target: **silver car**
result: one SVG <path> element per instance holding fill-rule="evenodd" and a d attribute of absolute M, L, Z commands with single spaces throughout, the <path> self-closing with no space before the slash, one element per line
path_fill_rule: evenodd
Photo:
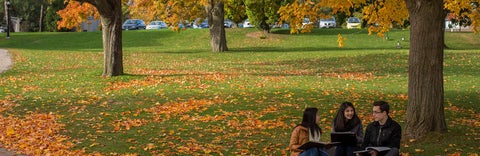
<path fill-rule="evenodd" d="M 167 24 L 165 22 L 161 21 L 153 21 L 149 23 L 149 26 L 148 24 L 146 28 L 147 30 L 154 29 L 162 29 L 167 28 Z"/>

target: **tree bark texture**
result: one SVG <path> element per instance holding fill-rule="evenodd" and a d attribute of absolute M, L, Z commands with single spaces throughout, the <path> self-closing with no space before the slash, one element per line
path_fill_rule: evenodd
<path fill-rule="evenodd" d="M 122 39 L 122 9 L 120 0 L 84 0 L 80 2 L 86 2 L 90 3 L 95 6 L 98 11 L 100 15 L 102 25 L 104 57 L 104 65 L 103 76 L 114 76 L 123 75 L 123 62 Z"/>
<path fill-rule="evenodd" d="M 39 24 L 39 32 L 42 32 L 43 22 L 43 17 L 44 13 L 43 15 L 44 10 L 43 12 L 44 8 L 43 10 L 44 7 L 42 3 L 40 11 Z"/>
<path fill-rule="evenodd" d="M 210 44 L 213 52 L 219 52 L 228 51 L 226 39 L 226 35 L 224 25 L 224 3 L 221 1 L 209 0 L 209 5 L 205 7 L 206 9 L 210 33 Z"/>
<path fill-rule="evenodd" d="M 406 137 L 415 139 L 424 137 L 429 132 L 433 131 L 442 132 L 446 131 L 446 125 L 444 111 L 443 65 L 444 45 L 444 33 L 443 26 L 445 15 L 443 8 L 443 0 L 406 0 L 407 7 L 410 15 L 411 30 L 410 35 L 410 42 L 411 42 L 409 58 L 408 93 L 408 102 L 406 116 Z"/>

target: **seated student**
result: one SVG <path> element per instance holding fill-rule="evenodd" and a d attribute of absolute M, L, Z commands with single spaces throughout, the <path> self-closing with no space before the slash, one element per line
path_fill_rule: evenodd
<path fill-rule="evenodd" d="M 306 108 L 303 114 L 303 118 L 301 123 L 295 127 L 292 133 L 289 146 L 292 156 L 315 156 L 317 155 L 328 156 L 324 149 L 319 149 L 315 147 L 309 149 L 303 150 L 297 149 L 302 145 L 310 141 L 320 142 L 321 129 L 318 125 L 320 120 L 320 116 L 319 116 L 317 108 Z"/>
<path fill-rule="evenodd" d="M 337 146 L 335 152 L 335 156 L 352 156 L 356 155 L 352 152 L 359 150 L 360 150 L 361 143 L 362 145 L 364 135 L 363 130 L 363 126 L 361 122 L 361 121 L 357 115 L 354 107 L 352 103 L 348 102 L 343 102 L 338 110 L 338 111 L 334 119 L 332 129 L 332 133 L 335 132 L 352 132 L 356 135 L 357 141 L 355 145 L 347 145 L 343 144 Z"/>
<path fill-rule="evenodd" d="M 369 154 L 373 156 L 381 155 L 390 156 L 398 156 L 400 147 L 401 135 L 401 126 L 395 121 L 389 117 L 389 104 L 384 101 L 377 101 L 372 104 L 374 105 L 373 109 L 373 113 L 374 121 L 367 126 L 364 140 L 363 144 L 363 148 L 370 147 L 388 147 L 392 149 L 380 153 L 374 150 L 370 150 Z"/>

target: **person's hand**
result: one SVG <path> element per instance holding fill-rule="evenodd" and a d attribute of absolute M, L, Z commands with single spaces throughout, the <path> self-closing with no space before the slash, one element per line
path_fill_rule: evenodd
<path fill-rule="evenodd" d="M 369 152 L 371 156 L 377 156 L 378 154 L 378 152 L 374 150 L 370 150 Z"/>

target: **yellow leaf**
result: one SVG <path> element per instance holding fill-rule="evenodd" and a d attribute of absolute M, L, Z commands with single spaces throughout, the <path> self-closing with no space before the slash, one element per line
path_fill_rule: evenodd
<path fill-rule="evenodd" d="M 8 127 L 6 131 L 6 135 L 9 136 L 15 134 L 15 132 L 13 128 L 9 127 Z"/>
<path fill-rule="evenodd" d="M 148 143 L 146 147 L 143 149 L 146 151 L 153 149 L 156 147 L 153 143 Z"/>
<path fill-rule="evenodd" d="M 210 149 L 203 149 L 204 153 L 208 154 L 212 152 Z"/>
<path fill-rule="evenodd" d="M 100 144 L 98 143 L 93 143 L 88 147 L 92 147 L 98 145 Z"/>

